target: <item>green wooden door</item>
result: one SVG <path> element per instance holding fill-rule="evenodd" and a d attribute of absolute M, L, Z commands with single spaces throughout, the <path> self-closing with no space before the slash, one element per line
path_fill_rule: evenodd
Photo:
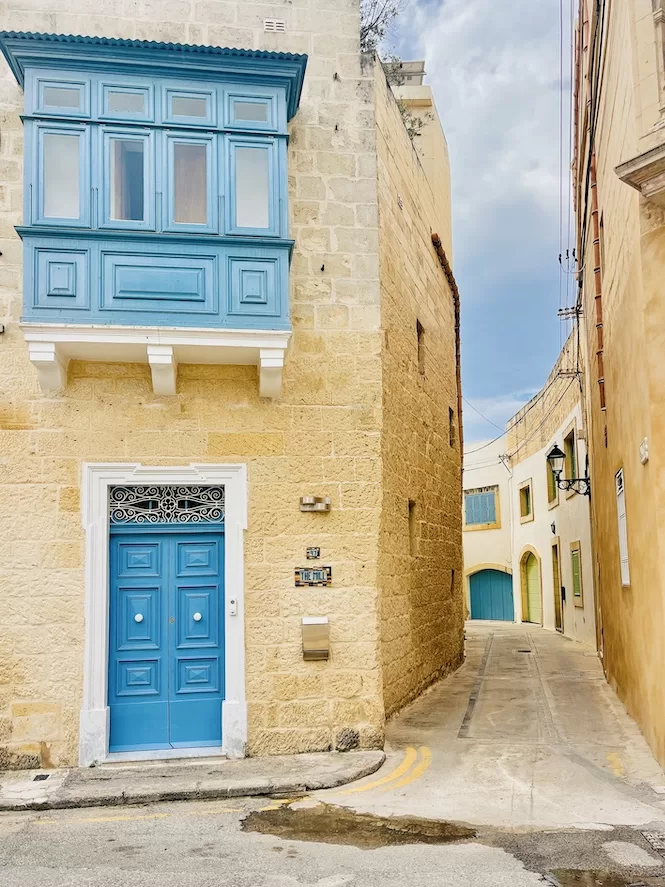
<path fill-rule="evenodd" d="M 527 611 L 525 615 L 525 621 L 542 624 L 542 615 L 539 568 L 537 558 L 530 553 L 526 556 L 525 565 L 526 593 L 527 603 Z"/>

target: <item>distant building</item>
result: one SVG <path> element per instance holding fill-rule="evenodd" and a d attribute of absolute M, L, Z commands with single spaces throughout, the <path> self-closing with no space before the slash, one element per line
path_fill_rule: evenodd
<path fill-rule="evenodd" d="M 3 557 L 0 600 L 0 768 L 82 764 L 146 756 L 271 754 L 382 746 L 385 718 L 463 660 L 463 629 L 457 294 L 451 267 L 449 159 L 429 88 L 417 85 L 431 116 L 424 122 L 422 159 L 410 138 L 380 62 L 360 54 L 358 4 L 338 16 L 326 0 L 256 5 L 227 0 L 108 4 L 92 19 L 88 0 L 14 4 L 11 31 L 0 34 L 0 75 L 2 188 L 0 195 L 0 528 Z"/>
<path fill-rule="evenodd" d="M 641 728 L 661 764 L 665 764 L 665 466 L 665 3 L 618 0 L 608 5 L 581 0 L 576 31 L 574 134 L 574 195 L 576 207 L 580 326 L 588 365 L 586 392 L 592 496 L 592 519 L 595 554 L 593 568 L 597 583 L 599 644 L 606 676 Z"/>
<path fill-rule="evenodd" d="M 569 338 L 543 389 L 507 423 L 507 433 L 489 445 L 470 444 L 465 454 L 464 477 L 464 550 L 469 614 L 472 619 L 495 619 L 540 624 L 592 647 L 596 647 L 594 583 L 588 496 L 559 489 L 546 457 L 556 443 L 567 456 L 562 478 L 569 479 L 586 475 L 586 435 L 581 390 L 585 364 L 578 358 L 576 338 Z"/>

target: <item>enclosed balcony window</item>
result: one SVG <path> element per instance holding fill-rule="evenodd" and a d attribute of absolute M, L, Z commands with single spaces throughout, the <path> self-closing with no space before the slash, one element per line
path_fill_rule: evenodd
<path fill-rule="evenodd" d="M 144 144 L 143 140 L 111 139 L 111 168 L 110 173 L 111 219 L 127 221 L 143 221 L 145 217 L 144 181 L 145 177 L 144 152 Z"/>
<path fill-rule="evenodd" d="M 81 90 L 77 87 L 51 86 L 44 86 L 42 94 L 42 103 L 45 108 L 60 108 L 79 109 L 81 101 Z"/>
<path fill-rule="evenodd" d="M 268 154 L 265 149 L 260 149 L 243 147 L 236 150 L 236 223 L 237 227 L 254 228 L 269 228 L 269 183 Z"/>
<path fill-rule="evenodd" d="M 115 114 L 135 114 L 144 115 L 146 110 L 146 98 L 143 91 L 130 92 L 130 91 L 109 90 L 107 96 L 107 110 Z"/>
<path fill-rule="evenodd" d="M 207 220 L 207 152 L 205 144 L 177 143 L 174 147 L 174 219 L 175 223 L 196 224 L 205 224 Z"/>
<path fill-rule="evenodd" d="M 80 136 L 51 132 L 43 134 L 43 214 L 45 218 L 64 219 L 80 219 Z"/>
<path fill-rule="evenodd" d="M 172 99 L 172 116 L 198 118 L 205 119 L 208 115 L 208 106 L 209 102 L 206 98 L 186 96 L 174 96 Z"/>
<path fill-rule="evenodd" d="M 245 102 L 237 101 L 234 103 L 235 121 L 268 123 L 269 119 L 269 105 L 265 102 Z"/>

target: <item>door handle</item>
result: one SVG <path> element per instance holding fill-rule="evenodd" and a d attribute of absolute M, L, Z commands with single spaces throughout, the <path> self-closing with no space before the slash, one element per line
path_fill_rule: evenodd
<path fill-rule="evenodd" d="M 140 623 L 143 621 L 144 617 L 141 613 L 137 613 L 134 617 L 134 621 L 138 623 Z"/>
<path fill-rule="evenodd" d="M 198 622 L 201 621 L 202 617 L 201 613 L 197 612 L 193 614 L 193 617 L 194 621 Z"/>

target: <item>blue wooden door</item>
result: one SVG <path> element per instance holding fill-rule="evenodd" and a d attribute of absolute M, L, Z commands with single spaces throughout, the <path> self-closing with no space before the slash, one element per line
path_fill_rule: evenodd
<path fill-rule="evenodd" d="M 161 532 L 129 531 L 125 528 L 111 536 L 109 667 L 110 751 L 222 745 L 221 708 L 224 691 L 223 596 L 223 534 L 219 532 Z"/>
<path fill-rule="evenodd" d="M 514 621 L 514 613 L 511 575 L 498 570 L 482 570 L 470 576 L 470 587 L 471 619 Z"/>

